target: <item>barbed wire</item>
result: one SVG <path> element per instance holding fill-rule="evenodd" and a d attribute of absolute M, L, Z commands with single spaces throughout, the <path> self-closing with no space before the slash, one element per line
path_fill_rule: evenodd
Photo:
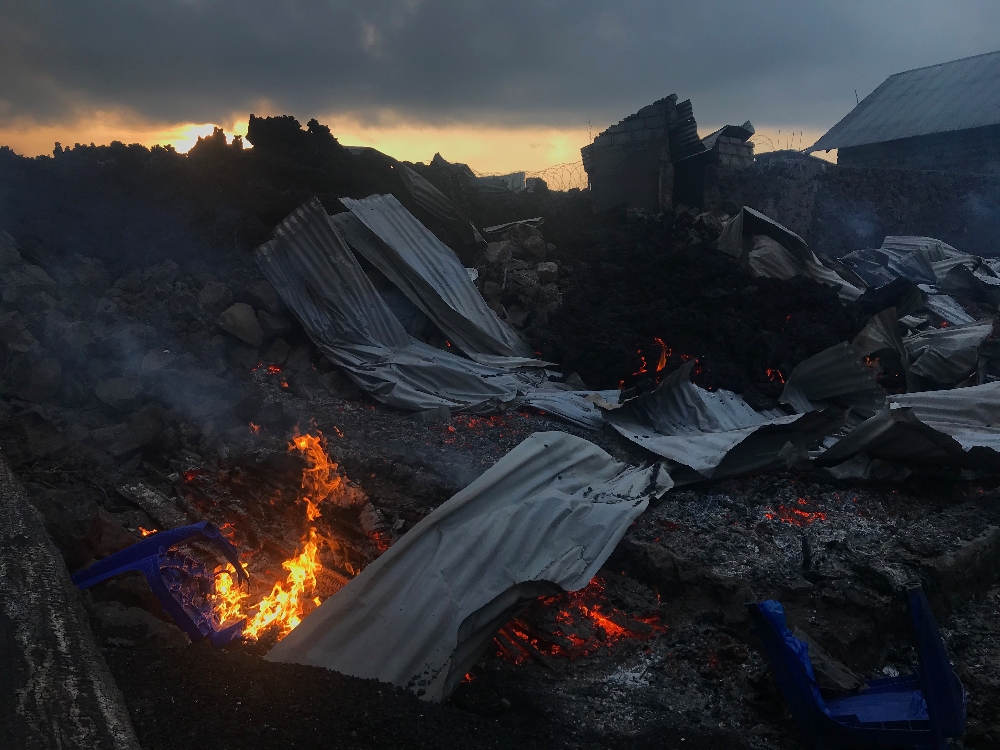
<path fill-rule="evenodd" d="M 540 178 L 545 181 L 548 188 L 552 190 L 565 191 L 572 188 L 585 189 L 589 184 L 582 160 L 567 162 L 550 166 L 536 171 L 525 171 L 525 179 Z M 511 173 L 487 172 L 480 172 L 473 169 L 472 172 L 478 177 L 496 177 Z"/>

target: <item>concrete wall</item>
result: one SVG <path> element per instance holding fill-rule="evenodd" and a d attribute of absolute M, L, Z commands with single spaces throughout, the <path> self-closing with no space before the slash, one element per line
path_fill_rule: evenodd
<path fill-rule="evenodd" d="M 985 174 L 1000 174 L 1000 125 L 960 131 L 908 138 L 882 143 L 839 149 L 838 154 L 838 164 L 846 167 L 954 171 Z"/>

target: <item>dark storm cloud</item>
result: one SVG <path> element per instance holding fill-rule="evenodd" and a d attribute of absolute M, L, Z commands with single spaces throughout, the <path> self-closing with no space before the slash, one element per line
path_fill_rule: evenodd
<path fill-rule="evenodd" d="M 995 0 L 931 0 L 839 2 L 784 1 L 550 0 L 478 2 L 474 0 L 368 0 L 353 2 L 278 2 L 274 0 L 95 0 L 91 2 L 25 1 L 0 3 L 0 124 L 18 116 L 51 123 L 79 111 L 129 107 L 148 119 L 166 122 L 223 120 L 233 112 L 258 110 L 264 100 L 272 109 L 307 117 L 317 113 L 353 112 L 369 118 L 389 109 L 409 118 L 431 122 L 460 121 L 502 125 L 607 123 L 671 91 L 693 99 L 701 123 L 743 120 L 828 127 L 853 105 L 855 87 L 863 97 L 890 73 L 1000 48 L 1000 4 Z"/>

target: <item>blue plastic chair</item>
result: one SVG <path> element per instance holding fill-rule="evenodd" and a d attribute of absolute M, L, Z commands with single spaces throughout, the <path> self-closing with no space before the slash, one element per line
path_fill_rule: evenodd
<path fill-rule="evenodd" d="M 242 633 L 245 620 L 239 621 L 221 630 L 216 628 L 216 621 L 210 598 L 214 590 L 214 577 L 201 562 L 171 548 L 181 543 L 198 537 L 217 546 L 234 567 L 239 582 L 247 583 L 249 578 L 239 558 L 236 548 L 224 537 L 216 526 L 206 521 L 198 523 L 156 533 L 72 575 L 71 580 L 79 589 L 85 589 L 126 571 L 139 571 L 143 573 L 152 591 L 171 618 L 194 642 L 206 637 L 217 647 L 227 644 Z"/>
<path fill-rule="evenodd" d="M 966 715 L 964 688 L 952 669 L 926 597 L 919 586 L 908 590 L 912 621 L 916 632 L 920 665 L 916 673 L 892 678 L 868 681 L 864 689 L 854 695 L 828 702 L 821 695 L 808 654 L 808 646 L 793 636 L 787 627 L 782 606 L 773 600 L 747 604 L 756 631 L 763 643 L 780 688 L 796 723 L 814 747 L 930 748 L 941 750 L 946 748 L 945 737 L 959 737 L 964 731 Z"/>

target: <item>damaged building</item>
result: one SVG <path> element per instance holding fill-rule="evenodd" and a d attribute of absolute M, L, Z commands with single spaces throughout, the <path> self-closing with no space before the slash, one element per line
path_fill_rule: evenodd
<path fill-rule="evenodd" d="M 643 108 L 599 134 L 592 143 L 580 149 L 596 213 L 624 204 L 629 208 L 655 213 L 676 204 L 701 205 L 704 168 L 713 163 L 728 168 L 743 168 L 753 164 L 753 144 L 748 141 L 755 131 L 749 121 L 740 126 L 725 126 L 703 139 L 699 138 L 691 100 L 677 103 L 677 94 L 672 94 Z"/>
<path fill-rule="evenodd" d="M 838 164 L 845 166 L 1000 174 L 1000 55 L 999 51 L 894 74 L 888 78 L 810 148 L 808 152 L 838 149 Z"/>

